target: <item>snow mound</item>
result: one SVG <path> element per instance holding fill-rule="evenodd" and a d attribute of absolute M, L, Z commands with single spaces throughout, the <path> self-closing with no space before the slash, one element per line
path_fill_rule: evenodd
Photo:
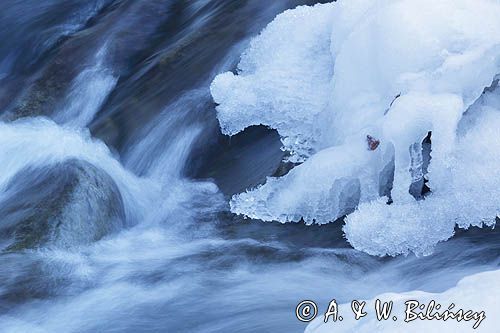
<path fill-rule="evenodd" d="M 437 332 L 469 332 L 474 331 L 473 326 L 478 323 L 477 332 L 498 332 L 497 323 L 493 315 L 498 311 L 498 298 L 494 291 L 500 289 L 500 270 L 469 276 L 463 279 L 454 287 L 442 293 L 436 294 L 416 291 L 400 294 L 383 294 L 367 302 L 364 310 L 369 314 L 358 321 L 354 320 L 351 304 L 344 304 L 339 306 L 339 314 L 343 315 L 343 321 L 334 323 L 331 317 L 329 322 L 325 324 L 323 316 L 319 316 L 306 328 L 305 333 L 355 332 Z M 417 320 L 405 322 L 406 317 L 405 312 L 407 308 L 404 302 L 408 301 L 416 301 L 427 306 L 432 301 L 441 306 L 440 310 L 433 309 L 432 313 L 442 313 L 452 304 L 456 304 L 452 310 L 455 314 L 461 308 L 465 312 L 469 310 L 479 313 L 484 311 L 485 318 L 481 320 L 459 321 L 451 319 L 447 320 Z M 374 306 L 376 299 L 385 302 L 394 301 L 392 314 L 397 316 L 397 321 L 392 320 L 392 316 L 387 320 L 378 321 L 375 313 Z M 417 312 L 426 312 L 419 310 L 413 310 Z"/>
<path fill-rule="evenodd" d="M 281 14 L 254 40 L 242 57 L 237 73 L 223 73 L 214 80 L 211 87 L 221 128 L 225 134 L 232 135 L 252 125 L 263 124 L 277 130 L 282 137 L 283 148 L 291 153 L 291 161 L 303 163 L 281 178 L 269 178 L 266 184 L 233 197 L 231 207 L 232 212 L 265 221 L 327 223 L 349 214 L 344 230 L 353 247 L 375 255 L 429 254 L 436 243 L 452 237 L 455 227 L 493 225 L 499 212 L 500 179 L 497 172 L 500 160 L 500 143 L 498 132 L 500 121 L 500 91 L 493 82 L 500 69 L 500 2 L 493 0 L 451 0 L 435 1 L 387 0 L 376 2 L 364 0 L 340 0 L 335 3 L 297 8 Z M 377 140 L 375 145 L 367 141 L 368 136 Z"/>

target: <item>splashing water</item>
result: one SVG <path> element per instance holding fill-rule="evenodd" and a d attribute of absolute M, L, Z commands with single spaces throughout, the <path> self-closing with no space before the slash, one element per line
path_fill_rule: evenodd
<path fill-rule="evenodd" d="M 0 332 L 303 332 L 322 332 L 331 328 L 314 323 L 309 327 L 295 318 L 294 308 L 302 299 L 314 299 L 322 309 L 335 297 L 341 305 L 356 299 L 370 299 L 389 292 L 396 297 L 416 289 L 435 294 L 443 300 L 460 301 L 457 296 L 498 280 L 500 234 L 497 229 L 475 228 L 493 217 L 498 201 L 485 199 L 483 193 L 496 193 L 495 176 L 498 164 L 498 90 L 494 85 L 478 98 L 490 78 L 473 85 L 464 115 L 456 118 L 457 136 L 450 157 L 452 179 L 461 179 L 446 186 L 438 181 L 440 144 L 433 127 L 431 160 L 427 173 L 421 162 L 417 171 L 430 178 L 431 198 L 419 201 L 398 192 L 411 176 L 407 169 L 403 176 L 394 172 L 393 206 L 378 197 L 390 183 L 391 165 L 400 163 L 400 149 L 408 153 L 414 137 L 400 146 L 387 144 L 380 132 L 368 132 L 344 145 L 316 128 L 324 119 L 323 109 L 331 106 L 330 93 L 338 84 L 331 77 L 350 77 L 351 71 L 342 72 L 341 39 L 352 35 L 356 19 L 368 13 L 364 1 L 343 2 L 295 9 L 278 16 L 257 39 L 247 41 L 284 9 L 317 1 L 276 1 L 271 5 L 258 2 L 149 0 L 144 2 L 122 1 L 100 2 L 90 21 L 68 32 L 68 41 L 47 45 L 53 52 L 91 48 L 74 57 L 85 59 L 69 80 L 59 72 L 47 74 L 50 88 L 59 76 L 67 79 L 57 102 L 45 96 L 43 91 L 35 91 L 31 106 L 48 101 L 58 106 L 52 114 L 0 122 L 0 206 L 23 170 L 37 170 L 33 177 L 44 178 L 46 170 L 70 160 L 85 161 L 113 179 L 123 200 L 126 228 L 91 243 L 64 247 L 51 245 L 0 253 Z M 230 200 L 217 188 L 217 179 L 190 179 L 188 171 L 204 164 L 213 144 L 209 138 L 217 124 L 208 86 L 218 72 L 225 72 L 212 83 L 211 92 L 218 105 L 217 114 L 223 132 L 232 135 L 250 125 L 266 124 L 278 130 L 293 162 L 304 162 L 281 178 L 269 178 L 266 184 Z M 293 221 L 327 216 L 322 222 L 351 213 L 343 230 L 339 223 L 312 225 L 244 220 L 230 214 L 229 210 L 263 220 Z M 397 97 L 387 117 L 397 117 L 398 109 L 421 102 L 424 109 L 434 102 L 441 106 L 442 97 L 409 95 Z M 0 48 L 0 67 L 7 77 L 13 77 L 10 54 Z M 258 154 L 283 156 L 266 146 L 256 146 L 249 154 L 258 161 Z M 362 122 L 334 116 L 347 132 Z M 249 46 L 240 63 L 238 76 L 227 72 L 238 61 L 242 45 Z M 375 150 L 367 150 L 366 134 L 382 141 Z M 43 57 L 39 66 L 65 61 L 65 57 Z M 457 55 L 467 45 L 466 40 L 449 46 Z M 51 38 L 59 39 L 59 30 L 48 28 L 59 22 L 46 22 Z M 409 254 L 393 258 L 372 257 L 368 254 Z M 0 226 L 0 250 L 9 245 Z M 481 299 L 470 297 L 467 306 L 481 306 Z M 139 21 L 150 24 L 145 30 L 132 29 Z M 444 99 L 453 114 L 455 99 Z M 240 156 L 236 154 L 225 160 L 236 165 Z M 258 144 L 259 138 L 248 136 L 246 144 Z M 253 177 L 242 173 L 240 183 Z M 425 253 L 426 257 L 416 257 L 408 252 Z M 490 300 L 496 292 L 480 294 Z M 463 202 L 475 202 L 475 207 L 464 207 Z M 29 79 L 23 89 L 34 89 Z M 369 79 L 351 77 L 370 85 Z M 332 21 L 339 22 L 332 36 Z M 346 44 L 356 50 L 355 39 Z M 470 230 L 454 230 L 457 224 Z M 450 216 L 448 204 L 457 212 Z M 289 26 L 295 33 L 283 34 Z M 355 91 L 365 85 L 353 84 Z M 352 214 L 360 200 L 364 203 Z M 454 235 L 448 242 L 435 244 Z"/>

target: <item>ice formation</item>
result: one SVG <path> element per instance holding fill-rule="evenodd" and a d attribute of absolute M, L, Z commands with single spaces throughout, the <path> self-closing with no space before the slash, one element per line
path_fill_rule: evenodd
<path fill-rule="evenodd" d="M 253 40 L 247 50 L 242 56 L 238 69 L 238 75 L 228 72 L 217 76 L 211 87 L 212 94 L 216 102 L 220 104 L 217 109 L 221 127 L 224 134 L 233 135 L 252 125 L 265 124 L 278 130 L 283 139 L 284 147 L 293 153 L 293 161 L 302 161 L 308 157 L 313 144 L 317 139 L 315 134 L 314 119 L 328 104 L 334 65 L 334 61 L 330 53 L 330 42 L 332 11 L 331 6 L 320 6 L 312 10 L 308 7 L 299 7 L 292 11 L 288 11 L 276 18 L 259 37 Z"/>
<path fill-rule="evenodd" d="M 292 161 L 303 163 L 281 178 L 269 178 L 267 184 L 232 197 L 231 205 L 232 212 L 265 221 L 327 223 L 348 214 L 344 231 L 352 245 L 373 255 L 428 254 L 435 244 L 453 236 L 455 225 L 466 228 L 472 225 L 493 225 L 499 212 L 500 164 L 500 89 L 495 89 L 495 77 L 500 71 L 500 2 L 495 0 L 389 0 L 381 1 L 357 0 L 341 0 L 333 3 L 299 7 L 279 15 L 260 35 L 253 39 L 247 51 L 243 54 L 236 74 L 230 72 L 219 75 L 210 86 L 224 134 L 233 135 L 252 125 L 263 124 L 277 130 Z M 422 151 L 422 141 L 432 132 L 432 159 Z M 415 186 L 426 181 L 432 192 L 422 201 Z M 367 148 L 367 134 L 381 142 L 375 151 Z"/>
<path fill-rule="evenodd" d="M 354 332 L 439 332 L 469 332 L 474 331 L 473 326 L 478 322 L 477 332 L 498 332 L 497 324 L 493 316 L 487 314 L 498 312 L 498 300 L 493 290 L 497 290 L 500 286 L 500 270 L 469 276 L 460 281 L 456 286 L 442 293 L 429 293 L 417 291 L 401 294 L 389 294 L 381 295 L 367 302 L 364 310 L 369 314 L 356 322 L 351 308 L 351 304 L 340 305 L 338 312 L 343 315 L 343 321 L 334 323 L 331 317 L 329 323 L 324 324 L 324 318 L 321 313 L 306 329 L 305 333 Z M 436 304 L 441 305 L 440 310 L 435 309 L 431 312 L 432 316 L 437 313 L 441 314 L 449 308 L 452 303 L 456 305 L 451 311 L 456 314 L 461 308 L 465 312 L 469 310 L 479 313 L 484 311 L 485 317 L 482 321 L 477 320 L 461 321 L 451 319 L 438 321 L 434 320 L 414 320 L 406 323 L 406 308 L 405 301 L 416 300 L 428 308 L 429 303 L 434 300 Z M 374 309 L 376 298 L 383 302 L 394 301 L 391 317 L 386 320 L 378 321 Z M 421 312 L 425 314 L 426 310 L 413 310 L 417 313 Z M 477 288 L 478 284 L 488 288 Z M 480 308 L 474 308 L 476 304 L 481 304 Z M 392 320 L 395 314 L 397 321 Z M 411 314 L 408 319 L 412 319 Z"/>

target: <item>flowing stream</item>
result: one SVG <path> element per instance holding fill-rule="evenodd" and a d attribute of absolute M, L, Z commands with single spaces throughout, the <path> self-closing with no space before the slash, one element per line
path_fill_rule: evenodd
<path fill-rule="evenodd" d="M 356 251 L 344 240 L 341 222 L 321 226 L 269 223 L 242 219 L 229 213 L 228 198 L 233 194 L 262 182 L 278 168 L 283 155 L 277 133 L 257 126 L 229 140 L 220 133 L 209 89 L 210 82 L 218 73 L 233 69 L 249 40 L 284 9 L 317 1 L 297 0 L 262 1 L 248 0 L 145 0 L 26 1 L 4 0 L 0 5 L 0 117 L 0 275 L 0 332 L 303 332 L 306 326 L 295 318 L 295 307 L 302 299 L 314 299 L 324 308 L 333 297 L 343 304 L 356 298 L 367 299 L 386 292 L 403 292 L 416 289 L 433 292 L 445 291 L 467 275 L 499 268 L 500 234 L 497 230 L 474 229 L 462 231 L 427 257 L 378 258 Z M 42 221 L 41 211 L 49 215 L 45 228 L 51 228 L 51 216 L 58 215 L 58 224 L 42 245 L 29 246 L 30 237 L 12 251 L 13 236 L 30 231 L 15 226 L 33 210 Z M 110 215 L 117 219 L 113 227 L 90 227 L 92 221 L 108 221 Z M 93 210 L 90 194 L 105 208 L 107 216 Z M 67 180 L 61 173 L 51 176 L 52 170 L 69 170 Z M 69 161 L 82 164 L 74 172 Z M 100 190 L 111 183 L 117 190 Z M 106 175 L 93 180 L 95 173 Z M 78 181 L 70 181 L 76 172 Z"/>

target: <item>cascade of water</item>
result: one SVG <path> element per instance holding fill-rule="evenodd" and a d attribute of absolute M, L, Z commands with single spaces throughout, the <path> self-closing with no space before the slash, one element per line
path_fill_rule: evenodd
<path fill-rule="evenodd" d="M 279 12 L 299 4 L 312 4 L 325 1 L 304 0 L 254 1 L 206 0 L 130 0 L 46 2 L 8 0 L 0 4 L 0 37 L 7 38 L 6 22 L 17 22 L 27 37 L 17 45 L 21 50 L 41 43 L 29 62 L 16 49 L 9 52 L 0 44 L 0 83 L 14 89 L 20 72 L 34 67 L 41 70 L 28 80 L 18 80 L 22 91 L 33 90 L 28 104 L 8 97 L 3 85 L 0 89 L 0 106 L 18 102 L 31 109 L 54 104 L 57 108 L 10 122 L 0 121 L 0 332 L 64 333 L 69 332 L 300 332 L 306 327 L 295 318 L 293 309 L 300 300 L 312 298 L 324 307 L 334 297 L 341 303 L 371 298 L 386 292 L 399 293 L 417 289 L 439 293 L 455 286 L 462 277 L 499 267 L 499 230 L 458 231 L 457 237 L 436 246 L 434 254 L 421 258 L 411 256 L 386 259 L 356 251 L 345 241 L 341 223 L 317 226 L 290 223 L 285 225 L 244 220 L 230 214 L 228 200 L 210 178 L 225 173 L 230 163 L 246 170 L 263 168 L 263 174 L 242 173 L 233 183 L 255 185 L 254 179 L 272 175 L 274 171 L 264 168 L 267 159 L 280 159 L 279 138 L 260 141 L 263 131 L 253 130 L 243 140 L 226 141 L 233 155 L 209 140 L 217 120 L 208 85 L 217 73 L 232 70 L 248 40 Z M 373 191 L 390 197 L 394 176 L 394 148 L 381 146 L 380 170 L 362 170 L 381 179 Z M 359 181 L 346 177 L 335 183 L 343 189 L 335 197 L 341 214 L 349 214 L 362 196 Z M 258 84 L 257 88 L 279 108 L 292 101 L 307 109 L 309 100 L 294 97 L 277 101 L 273 92 Z M 46 238 L 30 245 L 31 238 L 23 234 L 27 230 L 45 230 L 33 228 L 33 220 L 53 228 Z M 103 214 L 94 214 L 95 207 L 120 220 L 109 233 L 99 229 Z M 190 179 L 186 173 L 198 158 L 208 165 L 202 179 Z M 42 59 L 55 68 L 73 68 L 71 75 L 45 73 L 35 64 Z M 264 79 L 265 83 L 293 74 L 294 80 L 301 80 L 304 73 L 287 70 Z M 470 122 L 493 122 L 492 109 L 476 105 L 484 115 Z M 329 36 L 330 30 L 315 31 L 315 26 L 325 20 L 326 12 L 308 28 L 318 36 Z M 253 104 L 251 98 L 233 90 L 235 101 Z M 498 103 L 493 90 L 482 97 L 485 104 Z M 298 114 L 292 120 L 312 130 L 307 119 Z M 277 55 L 288 61 L 301 62 L 301 57 L 284 53 Z M 32 89 L 40 74 L 44 78 L 42 86 L 50 91 Z M 470 129 L 469 121 L 462 124 L 464 134 L 480 135 Z M 213 151 L 225 156 L 219 160 L 202 157 Z M 350 159 L 357 158 L 348 148 L 338 154 Z M 363 136 L 361 155 L 378 153 L 368 150 Z M 287 82 L 277 86 L 281 92 L 291 91 Z M 73 51 L 81 63 L 65 59 Z M 326 199 L 317 206 L 307 209 L 331 207 Z M 315 72 L 320 78 L 332 72 L 319 69 Z M 313 53 L 323 52 L 330 47 L 317 47 Z M 306 34 L 293 35 L 309 43 Z M 271 57 L 254 49 L 265 61 Z M 13 244 L 21 233 L 24 242 Z M 83 233 L 86 242 L 74 240 Z M 434 159 L 423 173 L 431 172 Z M 76 229 L 75 237 L 63 237 Z M 60 76 L 68 80 L 59 87 Z M 74 15 L 61 15 L 69 8 Z M 308 89 L 296 88 L 307 96 Z M 314 171 L 304 175 L 314 179 Z M 314 84 L 305 86 L 314 92 Z M 453 220 L 448 231 L 453 234 Z"/>

